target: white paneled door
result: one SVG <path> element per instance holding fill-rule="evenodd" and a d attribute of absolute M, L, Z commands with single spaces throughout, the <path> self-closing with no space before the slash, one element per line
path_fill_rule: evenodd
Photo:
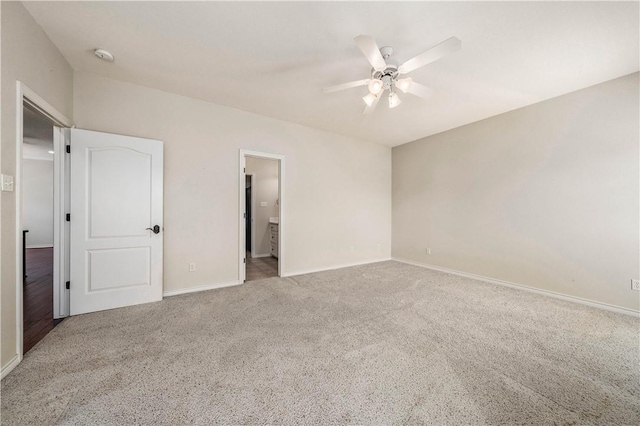
<path fill-rule="evenodd" d="M 71 129 L 70 238 L 70 314 L 74 315 L 144 303 L 162 300 L 163 223 L 163 143 L 159 141 L 76 129 Z"/>

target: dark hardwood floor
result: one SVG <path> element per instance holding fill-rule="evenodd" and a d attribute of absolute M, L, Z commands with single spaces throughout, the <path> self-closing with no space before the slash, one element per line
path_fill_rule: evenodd
<path fill-rule="evenodd" d="M 246 262 L 246 277 L 245 281 L 251 281 L 278 276 L 278 259 L 274 257 L 268 257 L 252 258 L 249 252 L 246 255 L 247 264 Z"/>
<path fill-rule="evenodd" d="M 63 320 L 53 320 L 53 248 L 39 248 L 37 249 L 27 249 L 26 258 L 26 270 L 27 276 L 24 280 L 23 307 L 24 311 L 23 318 L 24 333 L 23 338 L 23 353 L 26 353 L 58 324 Z"/>

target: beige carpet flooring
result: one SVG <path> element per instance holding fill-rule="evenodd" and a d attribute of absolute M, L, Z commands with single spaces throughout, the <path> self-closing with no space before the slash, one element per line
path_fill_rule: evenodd
<path fill-rule="evenodd" d="M 640 425 L 639 319 L 546 297 L 389 261 L 380 263 L 288 278 L 271 278 L 236 287 L 172 297 L 156 303 L 73 317 L 64 321 L 27 354 L 23 362 L 1 382 L 1 422 L 7 425 L 88 424 L 312 424 L 555 425 Z"/>

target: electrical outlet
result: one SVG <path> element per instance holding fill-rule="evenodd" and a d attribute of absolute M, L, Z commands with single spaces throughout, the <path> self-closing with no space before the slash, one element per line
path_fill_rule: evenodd
<path fill-rule="evenodd" d="M 634 279 L 632 279 L 631 282 L 631 289 L 636 291 L 640 291 L 640 280 Z"/>
<path fill-rule="evenodd" d="M 196 263 L 190 263 L 189 266 L 189 271 L 192 272 L 196 271 Z"/>
<path fill-rule="evenodd" d="M 425 251 L 427 255 L 430 255 L 431 254 L 431 250 L 430 248 L 426 248 Z"/>

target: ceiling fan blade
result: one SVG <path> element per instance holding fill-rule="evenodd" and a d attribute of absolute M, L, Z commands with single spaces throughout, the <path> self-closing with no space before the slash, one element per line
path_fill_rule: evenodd
<path fill-rule="evenodd" d="M 354 38 L 357 45 L 367 59 L 376 71 L 384 71 L 387 67 L 386 63 L 373 37 L 368 35 L 360 35 Z"/>
<path fill-rule="evenodd" d="M 372 113 L 375 109 L 381 97 L 382 91 L 380 94 L 376 95 L 375 99 L 370 106 L 368 104 L 365 108 L 362 113 L 363 114 L 368 114 Z"/>
<path fill-rule="evenodd" d="M 423 53 L 403 63 L 398 70 L 400 74 L 405 74 L 435 61 L 448 54 L 456 52 L 461 49 L 461 42 L 457 37 L 452 37 L 440 43 Z"/>
<path fill-rule="evenodd" d="M 428 99 L 432 96 L 434 91 L 430 88 L 419 83 L 412 82 L 406 92 L 423 99 Z"/>
<path fill-rule="evenodd" d="M 362 80 L 354 81 L 333 86 L 322 88 L 322 92 L 326 94 L 328 93 L 332 93 L 338 91 L 356 87 L 367 85 L 369 81 L 369 79 L 366 79 Z"/>

